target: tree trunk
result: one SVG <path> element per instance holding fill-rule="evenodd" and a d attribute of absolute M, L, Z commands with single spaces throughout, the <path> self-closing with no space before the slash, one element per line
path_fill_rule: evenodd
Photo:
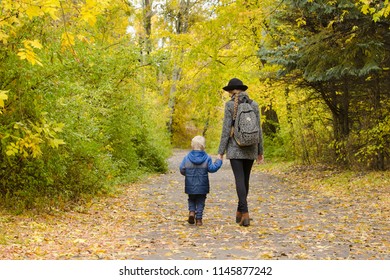
<path fill-rule="evenodd" d="M 292 111 L 291 104 L 289 100 L 289 89 L 287 86 L 285 89 L 286 111 L 287 109 L 287 120 L 289 125 L 292 130 L 293 128 L 293 124 Z"/>
<path fill-rule="evenodd" d="M 321 96 L 332 113 L 333 125 L 333 129 L 334 139 L 337 141 L 341 141 L 345 140 L 348 136 L 350 132 L 349 113 L 349 106 L 350 98 L 349 94 L 348 89 L 342 92 L 338 92 L 334 89 L 325 90 L 323 87 L 320 87 Z"/>
<path fill-rule="evenodd" d="M 377 116 L 376 120 L 378 120 L 375 122 L 379 122 L 383 121 L 384 117 L 381 108 L 381 102 L 380 83 L 378 75 L 377 77 L 377 81 L 373 91 L 373 99 L 374 111 Z M 385 154 L 383 145 L 381 145 L 381 139 L 377 139 L 376 147 L 381 147 L 378 151 L 375 157 L 375 164 L 376 169 L 381 170 L 385 170 Z M 378 137 L 381 138 L 381 136 Z"/>
<path fill-rule="evenodd" d="M 150 54 L 152 48 L 150 39 L 152 30 L 152 15 L 153 15 L 151 7 L 153 0 L 143 0 L 143 8 L 144 14 L 143 23 L 145 35 L 144 33 L 142 40 L 142 44 L 143 48 L 142 47 L 143 57 L 144 57 Z"/>
<path fill-rule="evenodd" d="M 179 52 L 180 57 L 178 62 L 174 65 L 172 76 L 172 82 L 169 95 L 169 99 L 168 104 L 170 112 L 168 124 L 168 130 L 172 138 L 173 134 L 174 112 L 175 112 L 176 98 L 177 83 L 181 80 L 181 74 L 182 70 L 180 66 L 183 56 L 184 49 Z M 175 30 L 176 34 L 183 34 L 188 32 L 188 24 L 190 1 L 188 0 L 180 0 L 180 6 L 179 10 L 177 14 L 176 21 L 174 22 Z"/>
<path fill-rule="evenodd" d="M 169 115 L 168 126 L 168 131 L 171 135 L 172 137 L 173 132 L 173 128 L 174 116 L 176 101 L 176 92 L 177 82 L 180 80 L 181 76 L 181 68 L 175 66 L 173 71 L 172 78 L 172 84 L 170 89 L 168 105 L 170 113 Z"/>
<path fill-rule="evenodd" d="M 334 150 L 337 160 L 341 161 L 347 164 L 347 157 L 346 142 L 348 138 L 350 131 L 349 111 L 350 97 L 347 84 L 344 84 L 343 91 L 340 91 L 338 86 L 334 84 L 320 84 L 314 86 L 320 93 L 323 100 L 330 110 L 332 114 L 333 130 L 334 139 L 335 141 Z"/>
<path fill-rule="evenodd" d="M 267 135 L 273 137 L 275 136 L 279 129 L 279 123 L 278 116 L 276 112 L 272 107 L 272 103 L 271 103 L 268 108 L 267 106 L 262 106 L 261 111 L 261 115 L 265 116 L 265 120 L 262 124 L 262 129 L 265 135 Z"/>

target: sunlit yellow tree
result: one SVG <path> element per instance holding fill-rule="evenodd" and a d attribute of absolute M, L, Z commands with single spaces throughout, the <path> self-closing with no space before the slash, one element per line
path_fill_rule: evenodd
<path fill-rule="evenodd" d="M 165 127 L 159 124 L 165 109 L 158 104 L 158 95 L 151 91 L 145 91 L 144 75 L 139 75 L 139 69 L 144 67 L 140 58 L 140 49 L 128 29 L 135 8 L 128 1 L 114 0 L 100 1 L 89 0 L 85 1 L 0 1 L 0 34 L 0 107 L 1 139 L 0 198 L 10 207 L 35 207 L 42 197 L 47 198 L 48 205 L 60 204 L 69 200 L 76 200 L 87 194 L 93 194 L 126 177 L 131 181 L 144 172 L 164 171 L 168 146 L 165 140 Z M 149 68 L 149 73 L 157 72 L 155 68 Z"/>

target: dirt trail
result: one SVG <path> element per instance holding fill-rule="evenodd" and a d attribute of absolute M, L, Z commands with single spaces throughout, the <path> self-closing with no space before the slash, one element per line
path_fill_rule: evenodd
<path fill-rule="evenodd" d="M 233 259 L 390 259 L 389 221 L 382 217 L 389 217 L 389 207 L 378 209 L 369 201 L 357 201 L 353 204 L 341 198 L 323 195 L 313 191 L 300 189 L 275 177 L 255 170 L 252 174 L 249 201 L 250 214 L 252 219 L 250 228 L 240 227 L 235 222 L 236 198 L 233 175 L 228 160 L 224 161 L 223 167 L 216 173 L 210 175 L 211 191 L 207 198 L 203 226 L 199 227 L 187 224 L 187 197 L 183 190 L 184 177 L 180 175 L 178 167 L 187 151 L 176 150 L 169 160 L 170 171 L 166 174 L 151 177 L 141 184 L 131 185 L 124 188 L 123 192 L 113 197 L 98 199 L 77 212 L 58 213 L 54 215 L 26 216 L 18 216 L 0 215 L 0 259 L 182 259 L 216 259 L 220 260 Z M 366 211 L 379 211 L 377 215 L 365 216 Z"/>
<path fill-rule="evenodd" d="M 206 202 L 203 227 L 195 227 L 187 223 L 187 197 L 183 192 L 183 177 L 179 173 L 178 166 L 187 151 L 176 151 L 169 161 L 170 173 L 149 180 L 141 189 L 142 196 L 149 197 L 146 213 L 139 216 L 147 216 L 148 212 L 156 218 L 146 221 L 140 218 L 140 223 L 147 222 L 145 232 L 141 235 L 145 243 L 152 244 L 141 258 L 150 259 L 372 259 L 390 259 L 388 222 L 389 221 L 373 220 L 364 220 L 365 206 L 350 208 L 336 197 L 324 197 L 312 192 L 296 188 L 273 176 L 256 171 L 252 173 L 249 200 L 250 213 L 252 218 L 251 226 L 247 228 L 239 227 L 235 222 L 235 214 L 237 199 L 235 189 L 233 184 L 234 180 L 229 161 L 225 160 L 222 168 L 216 173 L 210 174 L 211 190 Z M 359 215 L 358 224 L 351 224 L 349 217 Z M 356 209 L 362 213 L 355 213 Z"/>

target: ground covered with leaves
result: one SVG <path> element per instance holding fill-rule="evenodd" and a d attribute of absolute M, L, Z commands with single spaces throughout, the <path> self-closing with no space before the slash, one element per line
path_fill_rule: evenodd
<path fill-rule="evenodd" d="M 44 214 L 25 214 L 16 216 L 4 212 L 0 214 L 0 259 L 164 259 L 216 259 L 220 260 L 239 259 L 390 259 L 389 219 L 390 215 L 390 184 L 389 173 L 360 174 L 340 172 L 330 169 L 319 169 L 307 168 L 278 170 L 256 165 L 252 175 L 249 202 L 251 221 L 251 227 L 240 227 L 235 223 L 236 197 L 229 161 L 225 160 L 221 170 L 211 175 L 211 191 L 207 198 L 203 226 L 197 227 L 187 223 L 187 197 L 184 193 L 184 177 L 180 175 L 178 167 L 186 151 L 176 151 L 170 159 L 170 171 L 166 174 L 151 177 L 141 183 L 122 187 L 110 197 L 100 197 L 72 211 L 65 212 L 61 211 Z"/>

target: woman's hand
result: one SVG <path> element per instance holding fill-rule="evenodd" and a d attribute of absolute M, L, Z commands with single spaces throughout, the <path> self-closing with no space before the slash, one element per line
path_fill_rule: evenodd
<path fill-rule="evenodd" d="M 223 154 L 218 154 L 218 159 L 219 159 L 223 161 Z"/>
<path fill-rule="evenodd" d="M 257 164 L 259 164 L 263 163 L 264 159 L 264 156 L 262 155 L 258 155 L 257 160 Z"/>

